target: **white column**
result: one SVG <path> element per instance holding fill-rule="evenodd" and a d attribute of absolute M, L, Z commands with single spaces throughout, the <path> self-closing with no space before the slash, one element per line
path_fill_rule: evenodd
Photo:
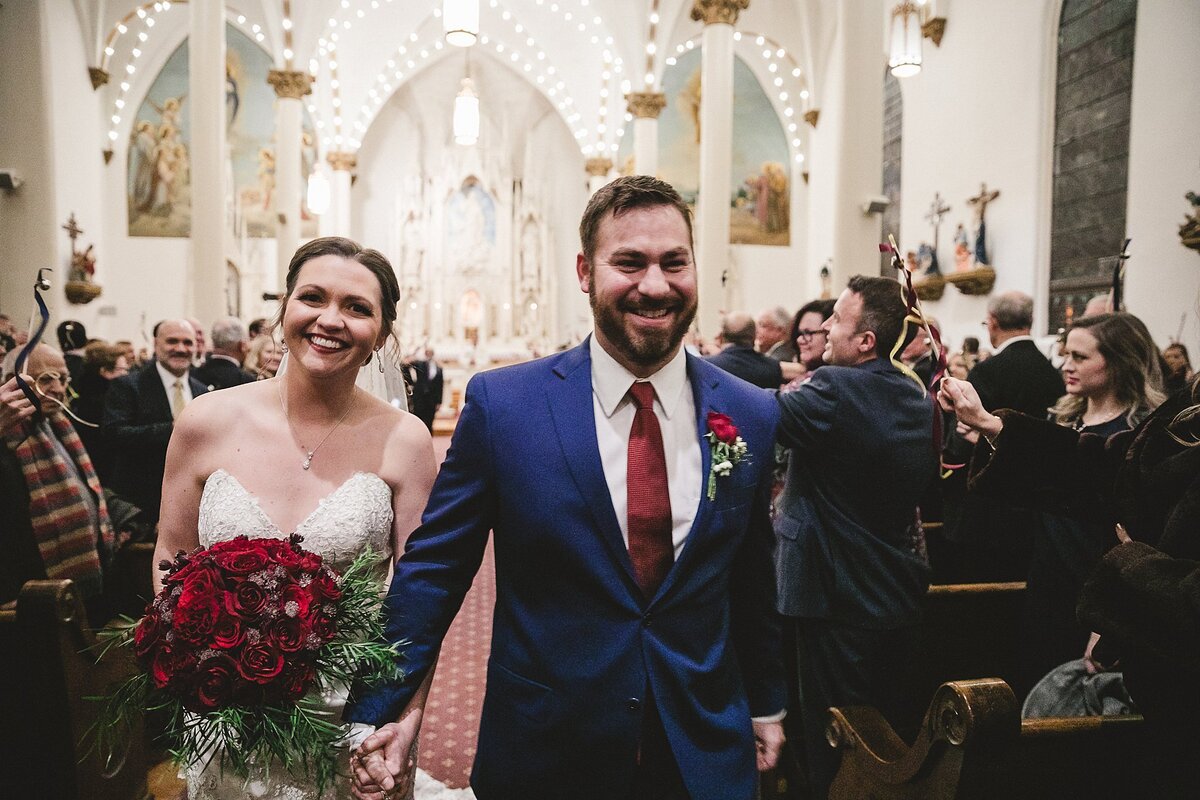
<path fill-rule="evenodd" d="M 267 80 L 277 94 L 276 107 L 275 174 L 274 208 L 277 226 L 277 270 L 279 287 L 285 284 L 287 266 L 300 241 L 302 167 L 301 162 L 301 143 L 302 97 L 311 92 L 312 77 L 304 72 L 292 70 L 270 70 Z"/>
<path fill-rule="evenodd" d="M 352 172 L 356 165 L 356 158 L 353 153 L 341 151 L 333 151 L 326 157 L 333 170 L 331 191 L 332 199 L 330 214 L 333 220 L 333 228 L 329 235 L 351 237 L 351 182 Z"/>
<path fill-rule="evenodd" d="M 226 314 L 225 285 L 225 207 L 227 196 L 226 178 L 225 41 L 224 5 L 220 3 L 194 2 L 188 4 L 190 24 L 189 49 L 189 87 L 186 101 L 190 108 L 191 147 L 190 152 L 191 200 L 190 278 L 188 310 L 205 325 Z"/>
<path fill-rule="evenodd" d="M 698 325 L 702 333 L 711 337 L 719 327 L 719 312 L 725 308 L 727 299 L 721 278 L 731 267 L 729 246 L 732 155 L 733 64 L 734 27 L 739 11 L 748 7 L 750 0 L 694 0 L 691 18 L 704 21 L 701 87 L 699 179 L 696 227 L 699 298 Z"/>
<path fill-rule="evenodd" d="M 832 259 L 831 294 L 836 298 L 854 274 L 879 275 L 878 246 L 881 228 L 878 215 L 865 215 L 861 209 L 868 197 L 879 194 L 882 139 L 882 117 L 883 67 L 879 60 L 863 54 L 885 52 L 884 28 L 880 23 L 884 5 L 877 2 L 837 4 L 836 30 L 830 52 L 822 110 L 811 109 L 804 117 L 813 128 L 809 157 L 806 163 L 811 172 L 809 215 L 809 264 L 814 273 L 827 259 Z"/>
<path fill-rule="evenodd" d="M 658 116 L 666 102 L 664 93 L 659 92 L 639 92 L 626 94 L 627 109 L 634 117 L 633 125 L 634 141 L 634 169 L 637 174 L 655 176 L 657 172 L 658 138 Z"/>
<path fill-rule="evenodd" d="M 585 163 L 585 168 L 589 176 L 588 184 L 589 190 L 589 194 L 593 194 L 608 183 L 608 175 L 613 166 L 612 160 L 605 157 L 594 157 L 588 159 Z"/>

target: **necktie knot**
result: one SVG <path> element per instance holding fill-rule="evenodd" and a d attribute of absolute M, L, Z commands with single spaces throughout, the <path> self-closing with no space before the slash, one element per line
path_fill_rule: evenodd
<path fill-rule="evenodd" d="M 652 410 L 655 396 L 655 391 L 653 385 L 649 382 L 636 382 L 631 385 L 629 392 L 640 410 Z"/>

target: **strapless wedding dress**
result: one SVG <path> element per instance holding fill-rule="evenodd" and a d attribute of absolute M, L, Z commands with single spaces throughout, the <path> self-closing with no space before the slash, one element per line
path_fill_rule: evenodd
<path fill-rule="evenodd" d="M 321 555 L 327 564 L 341 573 L 368 547 L 377 558 L 376 566 L 381 580 L 385 577 L 392 549 L 392 494 L 389 485 L 375 474 L 357 472 L 324 498 L 294 531 L 303 537 L 302 547 Z M 200 545 L 204 547 L 242 535 L 252 538 L 283 538 L 287 536 L 266 514 L 255 497 L 231 474 L 220 468 L 206 480 L 200 503 L 198 529 Z M 185 769 L 189 800 L 242 800 L 247 797 L 271 800 L 318 800 L 315 782 L 291 774 L 278 764 L 254 769 L 248 782 L 229 772 L 221 774 L 218 757 L 214 757 L 203 770 L 199 764 Z M 331 719 L 340 721 L 346 698 L 344 687 L 323 692 L 319 702 L 331 713 Z M 352 797 L 347 778 L 328 788 L 320 800 L 339 800 Z M 354 724 L 348 737 L 347 748 L 356 746 L 374 730 L 369 726 Z M 338 756 L 340 770 L 347 769 L 349 750 Z"/>

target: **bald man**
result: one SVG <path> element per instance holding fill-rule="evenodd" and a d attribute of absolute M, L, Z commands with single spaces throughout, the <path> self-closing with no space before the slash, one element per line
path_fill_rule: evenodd
<path fill-rule="evenodd" d="M 727 372 L 758 387 L 766 389 L 779 389 L 784 380 L 780 362 L 755 350 L 756 322 L 750 315 L 742 312 L 731 312 L 723 319 L 718 341 L 724 346 L 720 353 L 707 357 L 707 360 Z"/>
<path fill-rule="evenodd" d="M 205 385 L 189 375 L 196 350 L 195 329 L 186 319 L 164 320 L 155 327 L 154 359 L 140 370 L 111 382 L 106 401 L 102 429 L 115 456 L 111 490 L 143 510 L 145 521 L 155 525 L 158 519 L 165 457 L 175 418 L 190 401 L 207 390 Z"/>

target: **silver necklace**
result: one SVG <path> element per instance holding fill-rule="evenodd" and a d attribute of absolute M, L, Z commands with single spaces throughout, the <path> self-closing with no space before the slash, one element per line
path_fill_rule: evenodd
<path fill-rule="evenodd" d="M 294 440 L 306 454 L 301 465 L 304 470 L 309 470 L 313 459 L 315 455 L 332 434 L 342 423 L 348 415 L 353 406 L 353 395 L 346 409 L 336 423 L 326 433 L 317 446 L 310 450 L 302 442 L 291 420 L 284 402 L 282 391 L 282 381 L 277 386 L 277 390 L 283 412 Z"/>

